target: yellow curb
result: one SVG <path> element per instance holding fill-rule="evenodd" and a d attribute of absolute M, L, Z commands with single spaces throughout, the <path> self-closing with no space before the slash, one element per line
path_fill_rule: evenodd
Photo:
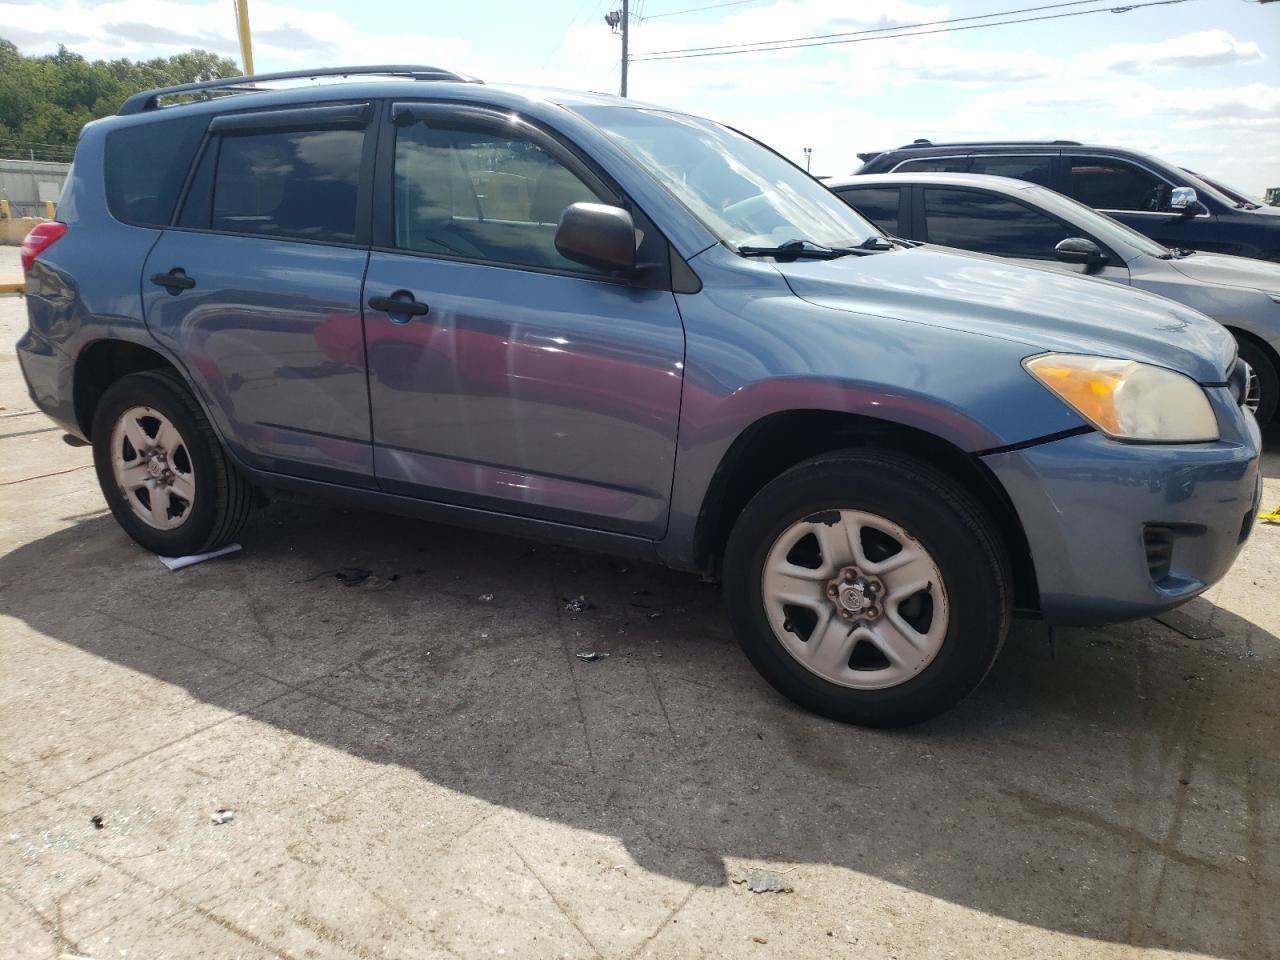
<path fill-rule="evenodd" d="M 25 289 L 25 282 L 21 280 L 14 280 L 0 279 L 0 294 L 23 293 Z"/>

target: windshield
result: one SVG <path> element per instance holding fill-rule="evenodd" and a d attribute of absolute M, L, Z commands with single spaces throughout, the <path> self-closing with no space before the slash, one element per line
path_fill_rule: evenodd
<path fill-rule="evenodd" d="M 722 241 L 732 248 L 774 246 L 802 239 L 827 247 L 838 248 L 857 246 L 880 232 L 810 176 L 760 144 L 721 125 L 700 118 L 650 109 L 609 106 L 582 106 L 576 110 L 608 135 Z"/>
<path fill-rule="evenodd" d="M 1048 212 L 1055 214 L 1071 224 L 1086 230 L 1107 245 L 1114 246 L 1126 245 L 1144 254 L 1166 260 L 1173 256 L 1173 251 L 1133 229 L 1094 209 L 1046 188 L 1034 187 L 1036 202 Z"/>
<path fill-rule="evenodd" d="M 1255 208 L 1260 205 L 1258 201 L 1248 196 L 1242 191 L 1229 186 L 1217 179 L 1212 179 L 1203 174 L 1184 168 L 1185 172 L 1205 183 L 1226 196 L 1237 205 L 1245 205 Z"/>

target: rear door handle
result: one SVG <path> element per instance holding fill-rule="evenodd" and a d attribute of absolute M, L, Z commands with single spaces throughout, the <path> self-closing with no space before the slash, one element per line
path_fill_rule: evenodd
<path fill-rule="evenodd" d="M 387 313 L 393 321 L 402 323 L 407 322 L 407 316 L 419 316 L 426 315 L 429 311 L 428 304 L 416 301 L 408 291 L 401 290 L 389 297 L 382 297 L 376 296 L 369 298 L 368 305 L 371 309 Z M 397 319 L 402 316 L 406 319 Z"/>
<path fill-rule="evenodd" d="M 167 273 L 157 273 L 150 278 L 152 283 L 166 288 L 175 293 L 184 290 L 196 287 L 196 281 L 192 278 L 187 276 L 181 267 L 175 267 Z"/>

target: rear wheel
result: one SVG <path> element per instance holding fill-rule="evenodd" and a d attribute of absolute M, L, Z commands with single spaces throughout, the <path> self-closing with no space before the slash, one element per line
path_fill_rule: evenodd
<path fill-rule="evenodd" d="M 725 593 L 736 635 L 750 660 L 776 689 L 802 706 L 834 719 L 873 726 L 897 726 L 923 721 L 950 708 L 978 685 L 996 657 L 1007 630 L 1010 607 L 1007 566 L 982 509 L 963 489 L 924 462 L 891 452 L 852 452 L 808 460 L 770 482 L 745 508 L 731 534 L 724 565 Z"/>
<path fill-rule="evenodd" d="M 1238 344 L 1240 358 L 1251 367 L 1252 372 L 1247 389 L 1245 404 L 1254 414 L 1260 425 L 1265 426 L 1275 417 L 1277 410 L 1277 403 L 1280 398 L 1280 373 L 1268 355 L 1255 344 L 1240 337 Z"/>
<path fill-rule="evenodd" d="M 95 466 L 101 488 L 114 517 L 133 539 L 149 550 L 165 556 L 181 556 L 213 550 L 228 543 L 243 527 L 252 504 L 252 488 L 230 463 L 204 413 L 176 373 L 156 370 L 132 374 L 114 383 L 104 394 L 95 413 L 92 432 Z"/>

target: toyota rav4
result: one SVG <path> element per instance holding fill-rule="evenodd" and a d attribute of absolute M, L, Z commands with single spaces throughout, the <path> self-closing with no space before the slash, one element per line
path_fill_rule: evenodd
<path fill-rule="evenodd" d="M 146 92 L 83 131 L 57 220 L 38 227 L 24 249 L 29 325 L 17 348 L 33 400 L 69 433 L 92 443 L 98 478 L 109 508 L 134 541 L 165 556 L 212 550 L 238 535 L 259 487 L 305 491 L 375 508 L 625 554 L 722 577 L 728 616 L 747 656 L 774 687 L 808 708 L 845 721 L 885 726 L 919 721 L 945 710 L 976 687 L 995 659 L 1015 609 L 1058 623 L 1091 624 L 1144 616 L 1182 604 L 1224 575 L 1249 533 L 1260 495 L 1258 426 L 1242 406 L 1245 374 L 1229 332 L 1176 302 L 1114 285 L 889 239 L 799 168 L 746 135 L 696 116 L 604 96 L 492 86 L 431 67 L 381 67 L 307 72 L 336 81 L 289 86 L 296 74 L 241 78 Z"/>

